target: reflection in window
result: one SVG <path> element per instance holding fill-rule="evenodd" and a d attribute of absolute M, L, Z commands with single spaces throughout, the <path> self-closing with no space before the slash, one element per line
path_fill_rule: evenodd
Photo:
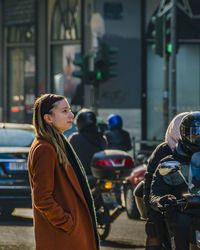
<path fill-rule="evenodd" d="M 8 76 L 9 88 L 9 96 L 10 114 L 9 120 L 13 122 L 22 122 L 26 121 L 31 123 L 33 110 L 32 109 L 35 97 L 34 91 L 35 77 L 35 57 L 33 48 L 26 48 L 22 49 L 18 48 L 9 49 L 9 69 L 8 67 L 9 72 Z"/>
<path fill-rule="evenodd" d="M 80 80 L 76 78 L 74 78 L 72 74 L 75 68 L 73 64 L 73 61 L 76 54 L 80 54 L 80 45 L 67 45 L 63 46 L 54 46 L 53 55 L 53 59 L 54 65 L 53 69 L 54 87 L 54 92 L 57 94 L 63 95 L 67 97 L 69 102 L 73 99 L 76 94 L 77 91 L 80 86 Z"/>
<path fill-rule="evenodd" d="M 31 123 L 33 110 L 32 109 L 35 98 L 35 48 L 34 50 L 35 42 L 35 36 L 36 6 L 36 0 L 5 0 L 3 6 L 3 14 L 5 34 L 5 42 L 7 53 L 6 51 L 7 59 L 7 88 L 8 92 L 7 101 L 8 105 L 7 109 L 8 121 L 13 122 L 24 122 Z"/>
<path fill-rule="evenodd" d="M 8 27 L 8 43 L 16 43 L 25 42 L 23 43 L 30 42 L 34 42 L 35 38 L 35 30 L 33 25 L 32 24 L 28 24 L 26 25 L 20 25 Z"/>
<path fill-rule="evenodd" d="M 80 30 L 81 2 L 80 0 L 57 0 L 54 7 L 54 12 L 52 22 L 52 40 L 76 40 L 80 39 Z"/>

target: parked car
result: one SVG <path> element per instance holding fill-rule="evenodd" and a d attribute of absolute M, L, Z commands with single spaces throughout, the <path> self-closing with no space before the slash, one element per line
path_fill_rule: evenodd
<path fill-rule="evenodd" d="M 124 196 L 126 207 L 127 216 L 131 219 L 140 219 L 140 216 L 133 193 L 136 187 L 144 178 L 147 168 L 147 160 L 152 153 L 156 147 L 162 141 L 156 140 L 150 141 L 144 140 L 137 141 L 133 140 L 133 154 L 135 161 L 135 166 L 136 166 L 131 173 L 131 174 L 126 180 L 124 187 Z M 137 152 L 135 148 L 138 148 Z M 137 147 L 136 146 L 137 143 Z"/>
<path fill-rule="evenodd" d="M 144 179 L 144 176 L 147 168 L 147 164 L 145 163 L 141 163 L 143 164 L 139 165 L 133 169 L 130 176 L 126 178 L 126 182 L 124 190 L 125 198 L 126 209 L 127 215 L 130 219 L 140 219 L 140 215 L 138 210 L 137 207 L 133 193 L 135 188 L 138 184 L 140 182 Z"/>
<path fill-rule="evenodd" d="M 33 126 L 29 124 L 5 123 L 0 123 L 0 215 L 10 215 L 15 207 L 31 208 L 31 193 L 28 175 L 27 166 L 27 159 L 29 150 L 32 143 L 35 137 Z"/>

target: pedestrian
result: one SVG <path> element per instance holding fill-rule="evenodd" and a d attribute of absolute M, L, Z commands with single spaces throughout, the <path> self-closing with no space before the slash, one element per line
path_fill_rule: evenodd
<path fill-rule="evenodd" d="M 145 182 L 144 189 L 144 199 L 147 210 L 147 214 L 148 218 L 145 226 L 146 236 L 147 234 L 146 243 L 146 250 L 162 250 L 162 244 L 165 240 L 165 224 L 162 215 L 158 212 L 153 210 L 149 202 L 149 198 L 153 175 L 161 159 L 168 155 L 172 154 L 176 146 L 177 141 L 180 137 L 179 126 L 183 117 L 188 114 L 188 112 L 184 112 L 178 114 L 173 118 L 168 127 L 165 136 L 165 141 L 157 146 L 153 152 L 148 160 L 147 167 L 147 171 L 144 178 Z"/>
<path fill-rule="evenodd" d="M 78 132 L 74 132 L 74 133 L 70 135 L 69 140 L 74 149 L 81 161 L 86 172 L 87 177 L 92 175 L 91 168 L 91 163 L 92 157 L 95 153 L 103 150 L 107 148 L 107 143 L 106 139 L 103 135 L 103 133 L 99 132 L 97 126 L 97 121 L 95 113 L 91 110 L 85 108 L 80 110 L 77 114 L 75 118 L 75 123 L 78 130 Z"/>
<path fill-rule="evenodd" d="M 71 128 L 72 124 L 73 114 L 68 103 L 67 99 L 63 96 L 51 94 L 44 94 L 36 100 L 34 105 L 33 124 L 35 128 L 36 137 L 31 146 L 28 161 L 28 165 L 29 175 L 32 193 L 32 199 L 34 218 L 34 226 L 36 246 L 36 250 L 99 250 L 99 242 L 96 225 L 96 218 L 93 201 L 84 169 L 81 164 L 79 159 L 68 141 L 63 134 L 64 131 Z"/>
<path fill-rule="evenodd" d="M 129 133 L 123 129 L 122 130 L 123 125 L 123 121 L 120 115 L 116 114 L 112 114 L 107 117 L 108 122 L 108 131 L 107 129 L 104 133 L 108 142 L 108 148 L 111 149 L 117 149 L 125 151 L 127 151 L 131 150 L 132 146 L 131 143 L 131 139 Z"/>

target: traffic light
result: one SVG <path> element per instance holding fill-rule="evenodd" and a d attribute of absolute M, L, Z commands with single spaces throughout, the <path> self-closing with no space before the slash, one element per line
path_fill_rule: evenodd
<path fill-rule="evenodd" d="M 153 16 L 152 19 L 153 28 L 152 33 L 152 37 L 153 37 L 155 42 L 154 43 L 152 46 L 152 48 L 156 54 L 160 55 L 162 58 L 163 54 L 163 17 Z"/>
<path fill-rule="evenodd" d="M 104 78 L 105 67 L 106 67 L 105 61 L 100 52 L 101 51 L 98 51 L 95 58 L 94 59 L 94 73 L 93 75 L 94 81 L 99 82 L 104 82 L 105 79 Z"/>
<path fill-rule="evenodd" d="M 104 42 L 100 42 L 97 52 L 94 59 L 94 69 L 92 72 L 89 68 L 89 56 L 81 56 L 80 54 L 76 54 L 74 61 L 73 59 L 73 64 L 78 67 L 80 68 L 75 70 L 72 74 L 73 76 L 81 79 L 84 84 L 89 84 L 94 85 L 99 83 L 104 82 L 113 77 L 115 77 L 118 75 L 116 71 L 113 70 L 113 66 L 117 64 L 116 55 L 118 52 L 118 48 L 114 47 L 112 47 L 106 43 Z"/>
<path fill-rule="evenodd" d="M 165 18 L 165 41 L 166 49 L 166 53 L 171 54 L 172 50 L 171 35 L 171 13 L 169 12 L 164 16 Z"/>
<path fill-rule="evenodd" d="M 83 56 L 79 54 L 76 54 L 75 57 L 74 61 L 73 59 L 73 64 L 81 69 L 75 69 L 73 73 L 72 74 L 74 77 L 79 78 L 81 79 L 84 84 L 90 84 L 90 80 L 89 63 L 89 57 L 87 56 Z"/>
<path fill-rule="evenodd" d="M 100 42 L 98 51 L 94 60 L 94 65 L 95 79 L 100 82 L 104 82 L 108 80 L 113 77 L 115 77 L 118 75 L 116 71 L 113 70 L 113 66 L 116 65 L 117 65 L 116 55 L 118 52 L 118 48 L 114 47 L 112 47 L 106 43 L 104 42 Z"/>
<path fill-rule="evenodd" d="M 113 66 L 118 64 L 116 57 L 116 56 L 118 53 L 119 49 L 117 47 L 113 47 L 105 43 L 104 43 L 100 46 L 102 46 L 102 55 L 105 61 L 105 71 L 103 76 L 105 80 L 107 80 L 111 78 L 115 77 L 119 74 L 113 68 Z"/>

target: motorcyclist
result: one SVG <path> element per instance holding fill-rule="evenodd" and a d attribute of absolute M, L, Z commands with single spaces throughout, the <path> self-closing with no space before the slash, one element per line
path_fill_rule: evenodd
<path fill-rule="evenodd" d="M 171 207 L 176 204 L 176 200 L 182 198 L 182 195 L 187 192 L 188 188 L 187 182 L 188 174 L 188 169 L 190 162 L 191 157 L 193 153 L 200 151 L 200 114 L 199 110 L 194 112 L 191 112 L 184 116 L 180 124 L 180 139 L 171 155 L 168 156 L 161 160 L 153 178 L 150 197 L 150 204 L 155 210 L 159 211 L 158 207 L 166 206 Z M 189 250 L 189 233 L 190 217 L 183 213 L 178 213 L 176 210 L 172 209 L 169 219 L 174 225 L 173 231 L 174 235 L 174 243 L 176 247 L 176 250 Z M 169 161 L 179 161 L 181 164 L 181 169 L 182 175 L 177 172 L 168 179 L 164 176 L 160 174 L 161 164 Z"/>
<path fill-rule="evenodd" d="M 122 129 L 123 123 L 121 116 L 117 114 L 110 114 L 112 115 L 108 116 L 108 130 L 105 131 L 104 134 L 105 135 L 108 142 L 108 148 L 113 149 L 117 149 L 125 151 L 127 151 L 131 150 L 132 146 L 131 144 L 131 140 L 130 136 L 128 132 Z"/>
<path fill-rule="evenodd" d="M 86 172 L 86 175 L 90 176 L 92 175 L 90 165 L 93 154 L 99 151 L 104 150 L 107 146 L 107 142 L 105 138 L 101 132 L 98 132 L 98 129 L 96 123 L 96 116 L 94 112 L 92 110 L 84 108 L 79 111 L 76 116 L 74 120 L 78 130 L 78 132 L 73 133 L 68 139 L 79 157 L 81 161 Z"/>
<path fill-rule="evenodd" d="M 147 211 L 147 216 L 148 218 L 145 225 L 145 229 L 147 237 L 146 238 L 146 244 L 145 250 L 161 250 L 163 241 L 164 243 L 164 238 L 165 226 L 162 214 L 152 209 L 149 203 L 149 197 L 153 175 L 161 159 L 173 153 L 173 151 L 180 136 L 179 130 L 179 126 L 182 119 L 189 112 L 184 112 L 180 113 L 173 118 L 168 127 L 165 136 L 165 141 L 158 145 L 149 158 L 147 164 L 147 170 L 145 174 L 144 181 L 145 185 L 144 186 L 144 199 Z"/>

